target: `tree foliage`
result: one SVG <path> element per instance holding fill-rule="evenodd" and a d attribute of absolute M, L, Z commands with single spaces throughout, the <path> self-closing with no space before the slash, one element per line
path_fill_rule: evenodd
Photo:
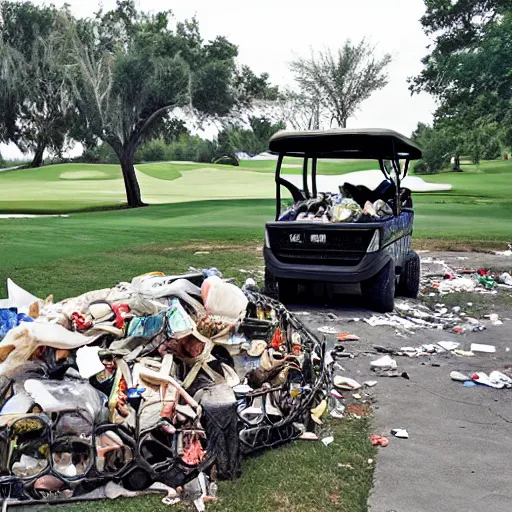
<path fill-rule="evenodd" d="M 334 122 L 341 127 L 346 127 L 347 120 L 355 114 L 362 102 L 369 98 L 373 92 L 383 88 L 388 83 L 387 74 L 385 69 L 391 61 L 391 57 L 388 53 L 381 58 L 375 57 L 375 48 L 364 39 L 357 43 L 353 43 L 349 40 L 335 53 L 329 50 L 320 51 L 316 55 L 314 51 L 309 58 L 300 58 L 291 63 L 291 68 L 295 75 L 302 97 L 312 103 L 317 102 L 320 109 L 326 112 L 330 120 L 330 125 Z"/>
<path fill-rule="evenodd" d="M 499 154 L 503 144 L 511 141 L 512 93 L 512 0 L 428 0 L 426 15 L 421 19 L 425 32 L 434 39 L 430 53 L 423 59 L 424 70 L 417 76 L 409 80 L 412 93 L 424 90 L 432 94 L 438 99 L 439 107 L 435 114 L 435 124 L 458 134 L 458 146 L 464 145 L 464 151 L 476 164 L 482 158 Z"/>
<path fill-rule="evenodd" d="M 1 1 L 0 6 L 0 38 L 4 47 L 12 55 L 15 51 L 17 72 L 11 75 L 11 88 L 15 88 L 14 102 L 10 103 L 8 95 L 2 94 L 11 108 L 6 111 L 8 116 L 3 123 L 5 131 L 4 140 L 15 142 L 23 152 L 34 152 L 33 167 L 41 166 L 44 152 L 47 148 L 55 154 L 60 154 L 65 146 L 69 125 L 72 121 L 74 106 L 73 98 L 64 83 L 63 52 L 66 51 L 59 36 L 58 20 L 63 12 L 52 6 L 36 6 L 29 2 Z M 2 59 L 5 66 L 9 66 L 8 60 Z"/>

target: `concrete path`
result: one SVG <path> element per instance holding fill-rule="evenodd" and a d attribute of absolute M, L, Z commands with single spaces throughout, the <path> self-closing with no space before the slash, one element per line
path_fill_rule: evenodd
<path fill-rule="evenodd" d="M 371 316 L 368 311 L 343 307 L 330 310 L 310 308 L 307 322 L 314 331 L 321 325 L 334 325 L 344 332 L 351 332 L 360 336 L 361 341 L 353 344 L 346 343 L 347 349 L 359 354 L 355 359 L 343 361 L 345 374 L 359 381 L 378 380 L 378 384 L 370 390 L 375 399 L 374 433 L 390 436 L 389 447 L 379 449 L 375 477 L 375 485 L 369 504 L 370 512 L 511 512 L 512 503 L 512 389 L 497 390 L 481 386 L 466 388 L 461 383 L 452 381 L 449 376 L 452 370 L 465 372 L 501 370 L 512 364 L 512 320 L 507 321 L 501 326 L 489 326 L 486 331 L 461 336 L 444 331 L 420 330 L 413 336 L 406 338 L 398 337 L 392 327 L 371 327 L 364 322 L 346 323 L 349 318 Z M 376 377 L 368 365 L 377 355 L 364 355 L 364 351 L 371 351 L 375 344 L 393 347 L 418 346 L 443 340 L 460 342 L 467 350 L 472 342 L 494 344 L 497 350 L 496 354 L 480 354 L 473 357 L 457 357 L 449 354 L 418 358 L 396 357 L 399 371 L 408 373 L 410 380 L 402 378 Z M 512 267 L 512 259 L 473 254 L 464 263 L 468 266 L 495 263 L 500 267 Z M 407 428 L 410 437 L 407 441 L 389 435 L 392 428 Z M 328 322 L 325 313 L 331 311 L 342 319 L 336 322 Z M 512 311 L 501 311 L 500 317 L 511 319 Z M 443 259 L 461 261 L 458 255 L 452 254 Z M 297 305 L 291 309 L 302 312 L 305 306 Z M 331 342 L 335 341 L 335 336 L 329 336 Z"/>

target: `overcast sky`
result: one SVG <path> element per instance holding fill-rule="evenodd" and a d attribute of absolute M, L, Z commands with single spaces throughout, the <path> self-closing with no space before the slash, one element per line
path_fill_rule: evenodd
<path fill-rule="evenodd" d="M 433 99 L 427 93 L 411 97 L 406 81 L 407 77 L 417 74 L 422 68 L 420 60 L 425 54 L 428 40 L 422 31 L 419 19 L 424 11 L 424 0 L 314 0 L 204 0 L 184 0 L 177 2 L 162 0 L 146 0 L 138 4 L 146 10 L 153 11 L 171 8 L 177 21 L 197 15 L 202 36 L 206 41 L 222 34 L 238 46 L 240 62 L 248 65 L 257 73 L 268 72 L 273 83 L 280 85 L 291 85 L 294 81 L 288 69 L 288 63 L 296 56 L 307 56 L 312 48 L 328 47 L 334 50 L 342 45 L 346 38 L 357 40 L 367 36 L 376 46 L 378 54 L 391 53 L 394 60 L 388 69 L 390 77 L 389 84 L 366 101 L 355 118 L 349 119 L 347 127 L 387 127 L 409 136 L 419 121 L 429 122 L 435 106 Z M 53 0 L 56 5 L 70 4 L 74 14 L 80 17 L 90 16 L 96 9 L 96 2 L 88 0 Z M 115 4 L 115 0 L 103 0 L 104 9 L 111 9 Z M 16 152 L 4 147 L 1 152 L 6 156 L 14 156 Z"/>

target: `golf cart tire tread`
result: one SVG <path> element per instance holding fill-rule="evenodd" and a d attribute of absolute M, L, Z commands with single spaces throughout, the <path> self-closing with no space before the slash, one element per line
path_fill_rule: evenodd
<path fill-rule="evenodd" d="M 417 298 L 419 292 L 420 282 L 420 259 L 418 255 L 415 251 L 411 251 L 404 265 L 403 271 L 400 277 L 399 286 L 399 295 L 409 298 Z"/>
<path fill-rule="evenodd" d="M 391 261 L 383 267 L 380 272 L 370 279 L 362 283 L 362 289 L 363 295 L 368 303 L 368 307 L 375 311 L 384 313 L 394 311 L 395 286 L 396 280 L 395 265 L 394 261 Z"/>

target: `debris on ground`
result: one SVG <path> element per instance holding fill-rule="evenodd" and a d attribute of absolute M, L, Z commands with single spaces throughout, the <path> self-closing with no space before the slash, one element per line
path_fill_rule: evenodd
<path fill-rule="evenodd" d="M 372 435 L 370 438 L 372 445 L 385 447 L 389 445 L 389 441 L 387 437 L 378 435 Z M 370 465 L 373 461 L 373 459 L 370 463 L 371 458 L 369 460 Z"/>
<path fill-rule="evenodd" d="M 471 377 L 460 372 L 456 371 L 452 371 L 450 374 L 450 378 L 455 381 L 464 382 L 466 382 L 472 380 Z"/>
<path fill-rule="evenodd" d="M 472 343 L 470 349 L 471 352 L 494 353 L 496 352 L 496 347 L 492 345 L 482 344 Z"/>
<path fill-rule="evenodd" d="M 158 483 L 166 494 L 165 504 L 188 500 L 199 510 L 205 510 L 205 502 L 216 500 L 217 480 L 234 479 L 241 474 L 241 458 L 253 452 L 296 439 L 318 440 L 317 428 L 333 399 L 338 416 L 344 414 L 343 394 L 328 394 L 333 370 L 340 368 L 334 361 L 326 368 L 324 347 L 284 305 L 260 293 L 251 278 L 242 289 L 222 277 L 218 269 L 210 269 L 174 277 L 158 272 L 135 277 L 132 281 L 54 303 L 52 296 L 43 301 L 8 281 L 8 298 L 0 302 L 0 450 L 5 454 L 0 479 L 3 495 L 10 495 L 10 503 L 33 503 L 50 497 L 52 501 L 137 495 Z M 356 381 L 338 376 L 333 384 L 351 391 L 362 387 Z M 322 440 L 326 447 L 333 439 L 328 437 Z"/>
<path fill-rule="evenodd" d="M 406 300 L 395 300 L 395 312 L 381 315 L 373 315 L 369 318 L 365 318 L 364 322 L 373 327 L 382 326 L 390 326 L 407 333 L 412 334 L 419 329 L 450 330 L 457 333 L 474 332 L 482 331 L 486 329 L 486 324 L 461 312 L 460 308 L 455 307 L 450 310 L 442 304 L 437 304 L 434 310 L 421 303 L 412 303 Z M 494 316 L 492 321 L 497 321 Z"/>
<path fill-rule="evenodd" d="M 402 428 L 397 428 L 399 429 L 393 429 L 391 430 L 391 434 L 395 437 L 403 439 L 408 439 L 409 437 L 409 435 L 406 429 Z"/>

